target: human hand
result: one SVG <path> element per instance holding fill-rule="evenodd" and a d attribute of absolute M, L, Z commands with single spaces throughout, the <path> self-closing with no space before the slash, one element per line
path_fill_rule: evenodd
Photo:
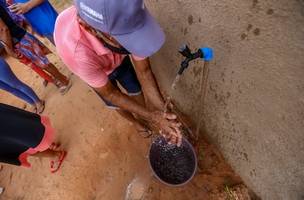
<path fill-rule="evenodd" d="M 182 142 L 182 136 L 180 128 L 182 124 L 176 121 L 177 117 L 177 116 L 171 113 L 166 113 L 158 111 L 156 111 L 152 113 L 152 119 L 151 119 L 153 124 L 162 136 L 164 136 L 171 144 L 175 144 L 178 146 L 180 146 Z"/>
<path fill-rule="evenodd" d="M 29 4 L 25 3 L 18 3 L 14 4 L 8 7 L 11 11 L 17 14 L 24 14 L 31 10 L 32 9 Z"/>
<path fill-rule="evenodd" d="M 12 57 L 17 59 L 20 58 L 20 54 L 17 52 L 13 50 L 9 49 L 7 49 L 5 48 L 6 51 L 9 56 L 13 56 Z"/>
<path fill-rule="evenodd" d="M 0 40 L 0 43 L 2 47 L 4 47 L 5 50 L 8 55 L 14 57 L 14 58 L 18 58 L 18 56 L 16 52 L 13 50 L 15 49 L 13 49 L 7 45 L 4 41 Z"/>

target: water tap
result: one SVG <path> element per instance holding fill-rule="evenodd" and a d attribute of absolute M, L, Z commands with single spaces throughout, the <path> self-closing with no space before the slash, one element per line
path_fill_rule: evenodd
<path fill-rule="evenodd" d="M 205 60 L 205 62 L 208 62 L 212 60 L 213 58 L 213 52 L 212 48 L 206 47 L 201 48 L 196 51 L 197 52 L 192 53 L 189 47 L 185 44 L 179 49 L 179 53 L 185 57 L 185 59 L 181 62 L 181 66 L 178 72 L 178 75 L 182 75 L 183 71 L 188 68 L 190 61 L 200 58 Z"/>

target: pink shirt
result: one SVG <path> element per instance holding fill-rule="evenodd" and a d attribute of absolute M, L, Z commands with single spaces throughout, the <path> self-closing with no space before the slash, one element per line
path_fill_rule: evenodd
<path fill-rule="evenodd" d="M 72 72 L 77 75 L 83 80 L 91 86 L 96 88 L 104 86 L 108 80 L 108 75 L 117 67 L 121 64 L 125 56 L 120 54 L 114 53 L 108 49 L 104 47 L 102 43 L 94 36 L 92 35 L 80 26 L 77 19 L 77 11 L 74 5 L 61 13 L 58 17 L 55 25 L 54 38 L 56 46 L 57 51 L 59 55 L 63 61 Z M 134 58 L 139 60 L 144 58 L 141 58 L 134 56 Z"/>

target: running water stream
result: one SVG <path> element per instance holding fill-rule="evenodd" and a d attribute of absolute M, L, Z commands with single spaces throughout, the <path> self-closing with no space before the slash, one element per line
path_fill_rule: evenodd
<path fill-rule="evenodd" d="M 195 136 L 196 141 L 198 138 L 201 125 L 203 122 L 204 115 L 204 111 L 205 99 L 207 91 L 207 83 L 209 71 L 209 62 L 205 62 L 203 67 L 203 71 L 200 77 L 199 86 L 199 102 L 198 104 L 199 108 L 196 114 L 197 117 L 196 118 L 198 119 L 196 124 L 197 128 L 194 136 Z M 173 92 L 176 88 L 177 85 L 181 78 L 181 76 L 182 75 L 178 74 L 177 75 L 173 81 L 173 82 L 169 91 L 169 96 L 167 97 L 166 104 L 164 111 L 166 113 L 168 108 L 167 108 L 170 103 L 172 98 Z M 188 132 L 192 132 L 188 126 L 182 121 L 185 127 Z"/>
<path fill-rule="evenodd" d="M 178 73 L 174 80 L 171 86 L 171 88 L 169 92 L 170 96 L 172 95 L 173 90 L 175 90 L 176 86 L 179 81 L 181 77 L 180 73 L 179 75 Z"/>

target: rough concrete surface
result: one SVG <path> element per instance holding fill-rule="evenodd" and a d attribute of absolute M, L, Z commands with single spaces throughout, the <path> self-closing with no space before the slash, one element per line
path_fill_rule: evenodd
<path fill-rule="evenodd" d="M 167 39 L 165 46 L 153 59 L 153 68 L 163 88 L 169 89 L 169 85 L 173 80 L 181 59 L 177 52 L 178 47 L 184 42 L 188 43 L 193 49 L 202 46 L 209 46 L 215 49 L 215 59 L 210 65 L 210 70 L 208 92 L 205 109 L 205 133 L 221 150 L 227 160 L 248 185 L 264 200 L 287 200 L 304 199 L 304 136 L 303 132 L 304 124 L 304 33 L 304 2 L 299 0 L 236 0 L 232 1 L 228 0 L 150 0 L 146 3 L 166 31 Z M 184 74 L 172 96 L 178 103 L 181 109 L 196 119 L 195 113 L 199 110 L 198 100 L 200 95 L 197 90 L 203 62 L 197 61 Z"/>

